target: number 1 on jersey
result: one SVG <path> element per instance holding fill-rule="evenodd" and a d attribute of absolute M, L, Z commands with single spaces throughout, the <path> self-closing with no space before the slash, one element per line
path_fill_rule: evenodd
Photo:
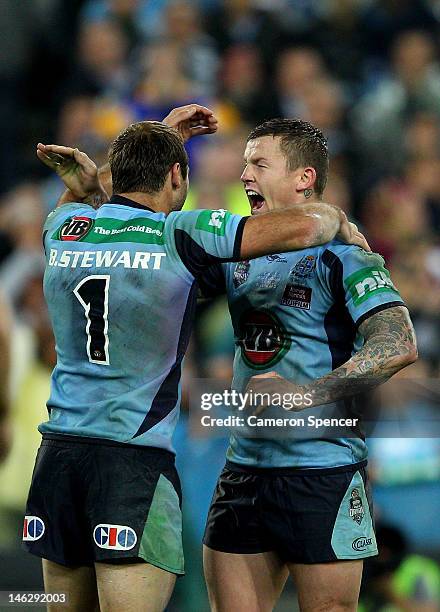
<path fill-rule="evenodd" d="M 108 294 L 110 279 L 110 275 L 92 275 L 83 279 L 74 289 L 74 293 L 84 309 L 87 322 L 86 326 L 87 342 L 86 348 L 89 362 L 102 365 L 109 365 L 108 310 Z"/>

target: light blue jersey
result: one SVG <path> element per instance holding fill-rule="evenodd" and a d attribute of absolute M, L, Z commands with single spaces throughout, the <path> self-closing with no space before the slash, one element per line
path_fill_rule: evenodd
<path fill-rule="evenodd" d="M 330 372 L 349 360 L 364 342 L 357 330 L 362 321 L 383 309 L 404 304 L 393 284 L 380 256 L 335 240 L 325 245 L 294 252 L 271 255 L 248 261 L 213 266 L 205 275 L 202 285 L 204 295 L 211 295 L 226 290 L 233 324 L 236 344 L 233 385 L 234 390 L 244 392 L 251 376 L 275 370 L 281 376 L 298 384 L 305 384 Z M 230 461 L 246 466 L 319 468 L 334 467 L 356 463 L 366 458 L 367 450 L 360 428 L 354 427 L 348 438 L 319 439 L 299 439 L 287 430 L 285 437 L 265 439 L 233 434 L 227 456 Z M 359 417 L 354 399 L 304 410 L 299 413 L 286 413 L 287 416 L 302 417 L 307 421 L 309 415 L 320 417 Z"/>
<path fill-rule="evenodd" d="M 39 427 L 41 433 L 63 434 L 100 438 L 172 450 L 171 437 L 179 414 L 181 364 L 189 339 L 195 307 L 197 279 L 206 267 L 220 261 L 238 259 L 245 218 L 221 210 L 157 213 L 121 196 L 113 196 L 109 203 L 96 210 L 87 205 L 76 203 L 62 206 L 50 214 L 44 227 L 44 243 L 46 258 L 44 289 L 56 341 L 57 364 L 52 375 L 50 397 L 47 403 L 50 419 Z"/>

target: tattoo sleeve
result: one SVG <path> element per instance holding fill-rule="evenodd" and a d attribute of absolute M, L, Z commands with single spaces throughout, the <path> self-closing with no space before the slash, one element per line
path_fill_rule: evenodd
<path fill-rule="evenodd" d="M 407 309 L 402 306 L 396 306 L 382 311 L 371 316 L 360 325 L 359 330 L 365 340 L 364 346 L 350 360 L 327 375 L 320 378 L 305 386 L 305 392 L 311 392 L 313 399 L 313 406 L 321 405 L 352 396 L 372 388 L 386 381 L 398 371 L 416 360 L 417 354 L 415 334 Z"/>

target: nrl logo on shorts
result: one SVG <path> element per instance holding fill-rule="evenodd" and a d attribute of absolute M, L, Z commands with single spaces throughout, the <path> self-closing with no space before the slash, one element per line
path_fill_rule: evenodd
<path fill-rule="evenodd" d="M 244 260 L 237 263 L 234 271 L 233 280 L 234 287 L 237 288 L 241 285 L 247 281 L 249 274 L 250 267 L 250 263 L 248 260 Z"/>
<path fill-rule="evenodd" d="M 76 216 L 66 220 L 62 226 L 59 231 L 59 239 L 63 241 L 77 241 L 86 236 L 92 227 L 94 222 L 93 219 L 86 217 Z"/>
<path fill-rule="evenodd" d="M 351 492 L 351 497 L 349 503 L 350 508 L 349 509 L 349 514 L 352 519 L 360 525 L 363 519 L 365 512 L 363 506 L 362 500 L 360 496 L 358 488 L 354 488 Z"/>

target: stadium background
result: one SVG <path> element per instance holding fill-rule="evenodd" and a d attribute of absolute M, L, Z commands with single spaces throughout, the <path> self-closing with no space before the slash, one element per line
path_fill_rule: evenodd
<path fill-rule="evenodd" d="M 62 187 L 35 158 L 35 142 L 54 142 L 78 147 L 102 164 L 110 141 L 129 121 L 163 118 L 171 108 L 196 100 L 214 109 L 220 120 L 219 134 L 190 142 L 191 190 L 186 207 L 224 208 L 247 215 L 247 201 L 239 181 L 246 134 L 253 125 L 273 116 L 298 116 L 320 126 L 329 140 L 331 168 L 325 200 L 343 207 L 364 229 L 373 249 L 382 253 L 412 314 L 418 336 L 420 360 L 402 375 L 428 381 L 439 377 L 440 342 L 440 1 L 434 0 L 34 0 L 0 0 L 0 290 L 5 298 L 0 315 L 12 332 L 11 397 L 12 449 L 0 468 L 0 589 L 41 587 L 39 561 L 19 551 L 23 509 L 39 437 L 35 426 L 46 418 L 45 406 L 54 359 L 53 341 L 41 290 L 42 269 L 41 228 Z M 399 528 L 408 545 L 408 555 L 418 553 L 440 560 L 440 442 L 422 431 L 420 438 L 377 438 L 371 441 L 371 462 L 378 519 Z M 179 582 L 168 610 L 183 612 L 208 610 L 201 571 L 200 538 L 214 482 L 222 466 L 226 439 L 200 439 L 189 435 L 185 410 L 175 437 L 184 494 L 185 536 L 187 576 Z M 230 377 L 233 338 L 224 301 L 202 308 L 186 363 L 185 377 Z M 416 430 L 419 414 L 435 415 L 438 405 L 426 392 L 416 401 L 397 391 L 392 396 L 393 405 Z M 294 588 L 289 585 L 277 610 L 294 610 Z"/>

